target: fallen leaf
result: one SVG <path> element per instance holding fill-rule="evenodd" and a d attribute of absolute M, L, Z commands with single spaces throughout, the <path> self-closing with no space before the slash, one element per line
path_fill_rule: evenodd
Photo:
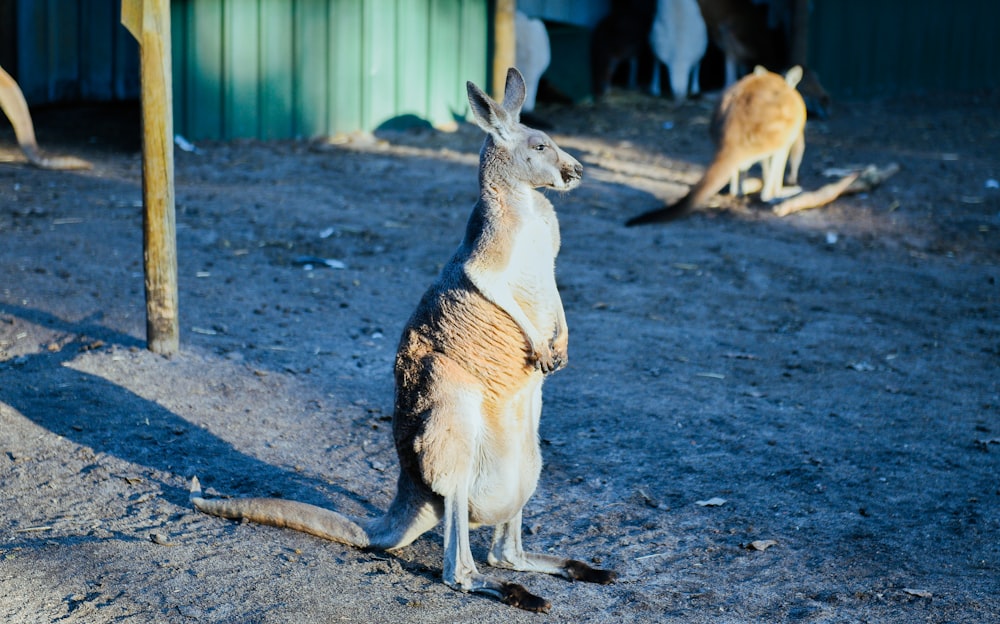
<path fill-rule="evenodd" d="M 763 552 L 769 548 L 778 544 L 778 542 L 774 540 L 754 540 L 747 545 L 746 548 Z"/>
<path fill-rule="evenodd" d="M 166 546 L 174 546 L 174 543 L 170 542 L 168 538 L 163 533 L 154 532 L 149 535 L 149 540 L 155 544 Z"/>
<path fill-rule="evenodd" d="M 725 375 L 719 373 L 707 372 L 700 372 L 695 374 L 695 376 L 716 379 L 721 379 L 719 380 L 725 379 Z"/>
<path fill-rule="evenodd" d="M 639 489 L 638 493 L 641 497 L 646 505 L 652 508 L 659 508 L 660 504 L 657 500 L 649 496 L 643 489 Z"/>
<path fill-rule="evenodd" d="M 710 507 L 721 506 L 725 504 L 728 500 L 718 497 L 714 497 L 707 500 L 696 501 L 695 504 L 704 507 L 708 506 Z"/>

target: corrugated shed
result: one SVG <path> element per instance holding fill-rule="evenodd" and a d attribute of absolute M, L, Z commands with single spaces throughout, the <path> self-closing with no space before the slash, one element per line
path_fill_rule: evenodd
<path fill-rule="evenodd" d="M 172 7 L 175 130 L 191 139 L 310 137 L 417 121 L 441 126 L 464 116 L 468 107 L 464 87 L 466 79 L 485 84 L 488 73 L 488 3 L 481 0 L 174 0 Z"/>
<path fill-rule="evenodd" d="M 995 0 L 910 0 L 906 2 L 891 0 L 812 0 L 813 10 L 810 22 L 810 64 L 819 74 L 825 87 L 835 96 L 846 97 L 881 95 L 918 90 L 1000 88 L 1000 37 L 996 34 L 1000 19 L 1000 3 Z"/>
<path fill-rule="evenodd" d="M 17 45 L 16 28 L 16 20 L 15 5 L 13 0 L 0 0 L 0 67 L 4 67 L 9 73 L 16 72 Z"/>
<path fill-rule="evenodd" d="M 517 0 L 517 8 L 530 17 L 537 17 L 544 20 L 560 22 L 580 26 L 592 27 L 609 12 L 612 0 Z"/>
<path fill-rule="evenodd" d="M 29 104 L 82 100 L 99 101 L 137 98 L 139 91 L 138 51 L 136 42 L 119 24 L 120 0 L 17 0 L 13 7 L 16 37 L 16 67 L 8 68 L 18 81 Z M 10 6 L 3 13 L 10 14 Z"/>
<path fill-rule="evenodd" d="M 491 0 L 172 0 L 175 130 L 192 139 L 311 137 L 421 121 L 439 125 L 464 116 L 467 106 L 463 84 L 470 79 L 486 87 L 489 71 Z M 834 97 L 861 97 L 917 90 L 1000 88 L 1000 38 L 993 32 L 1000 21 L 1000 3 L 995 0 L 912 0 L 904 3 L 887 0 L 812 0 L 810 63 Z M 0 0 L 0 63 L 19 80 L 29 104 L 138 98 L 139 90 L 137 44 L 119 23 L 120 0 Z M 521 10 L 554 21 L 588 28 L 605 14 L 610 0 L 519 0 Z M 575 35 L 560 62 L 586 64 L 585 37 Z"/>

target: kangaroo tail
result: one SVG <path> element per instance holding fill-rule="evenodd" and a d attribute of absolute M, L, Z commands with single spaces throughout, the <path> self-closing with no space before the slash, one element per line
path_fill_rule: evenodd
<path fill-rule="evenodd" d="M 689 200 L 690 194 L 673 204 L 654 210 L 646 212 L 631 218 L 624 224 L 628 227 L 657 223 L 663 223 L 672 221 L 690 212 L 691 204 Z"/>
<path fill-rule="evenodd" d="M 333 541 L 361 548 L 370 546 L 370 539 L 365 529 L 353 520 L 339 513 L 309 504 L 282 499 L 270 498 L 208 499 L 203 497 L 199 480 L 195 476 L 191 482 L 189 499 L 195 508 L 204 513 L 234 520 L 246 520 L 257 523 L 283 528 L 288 528 Z"/>
<path fill-rule="evenodd" d="M 688 194 L 674 204 L 633 217 L 626 222 L 626 226 L 666 222 L 674 220 L 688 213 L 704 204 L 708 199 L 718 193 L 729 181 L 738 164 L 725 154 L 717 154 L 705 172 L 702 178 L 689 190 Z"/>

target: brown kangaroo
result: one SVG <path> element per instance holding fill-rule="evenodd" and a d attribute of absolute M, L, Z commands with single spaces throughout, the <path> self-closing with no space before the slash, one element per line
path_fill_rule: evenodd
<path fill-rule="evenodd" d="M 41 155 L 39 151 L 29 110 L 25 99 L 21 90 L 14 79 L 0 66 L 0 107 L 13 126 L 18 143 L 31 165 L 46 169 L 88 169 L 92 167 L 91 163 L 72 156 L 46 158 Z"/>
<path fill-rule="evenodd" d="M 469 529 L 483 524 L 496 526 L 487 561 L 491 566 L 553 574 L 577 580 L 609 584 L 617 575 L 575 560 L 523 551 L 521 536 L 522 508 L 536 488 L 541 466 L 538 432 L 544 376 L 567 363 L 567 326 L 554 275 L 554 263 L 560 244 L 557 216 L 549 200 L 534 188 L 543 187 L 569 191 L 581 182 L 582 166 L 545 135 L 518 122 L 526 90 L 521 74 L 513 67 L 508 72 L 503 103 L 499 105 L 470 82 L 466 86 L 475 122 L 487 133 L 480 155 L 479 195 L 458 250 L 422 298 L 402 334 L 396 358 L 393 430 L 400 467 L 396 496 L 384 516 L 356 520 L 326 509 L 281 499 L 205 499 L 196 478 L 192 480 L 191 501 L 197 509 L 215 515 L 287 527 L 357 547 L 389 550 L 400 549 L 444 520 L 443 582 L 458 590 L 484 593 L 525 610 L 547 612 L 551 604 L 518 584 L 503 582 L 478 571 L 470 549 Z"/>
<path fill-rule="evenodd" d="M 806 109 L 802 96 L 794 89 L 802 75 L 801 67 L 795 66 L 783 77 L 758 66 L 753 73 L 744 77 L 726 91 L 715 110 L 709 131 L 716 145 L 716 153 L 703 176 L 684 197 L 672 205 L 639 215 L 626 222 L 627 226 L 669 221 L 699 207 L 729 183 L 730 194 L 742 195 L 741 174 L 760 162 L 763 175 L 763 186 L 760 196 L 764 202 L 782 195 L 785 167 L 789 165 L 788 184 L 795 186 L 805 146 L 804 135 Z"/>

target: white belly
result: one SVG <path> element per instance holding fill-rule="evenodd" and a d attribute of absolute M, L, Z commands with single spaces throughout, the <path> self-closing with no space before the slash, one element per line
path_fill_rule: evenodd
<path fill-rule="evenodd" d="M 505 272 L 507 280 L 514 297 L 536 327 L 549 337 L 556 325 L 560 301 L 555 279 L 555 253 L 551 232 L 547 223 L 539 220 L 526 225 L 517 238 L 511 256 L 511 261 Z"/>
<path fill-rule="evenodd" d="M 537 380 L 511 398 L 501 418 L 500 427 L 485 428 L 476 454 L 474 475 L 469 492 L 469 508 L 470 522 L 474 524 L 495 525 L 512 519 L 536 490 L 542 464 L 537 432 L 541 408 L 541 392 L 542 378 L 539 373 Z"/>

